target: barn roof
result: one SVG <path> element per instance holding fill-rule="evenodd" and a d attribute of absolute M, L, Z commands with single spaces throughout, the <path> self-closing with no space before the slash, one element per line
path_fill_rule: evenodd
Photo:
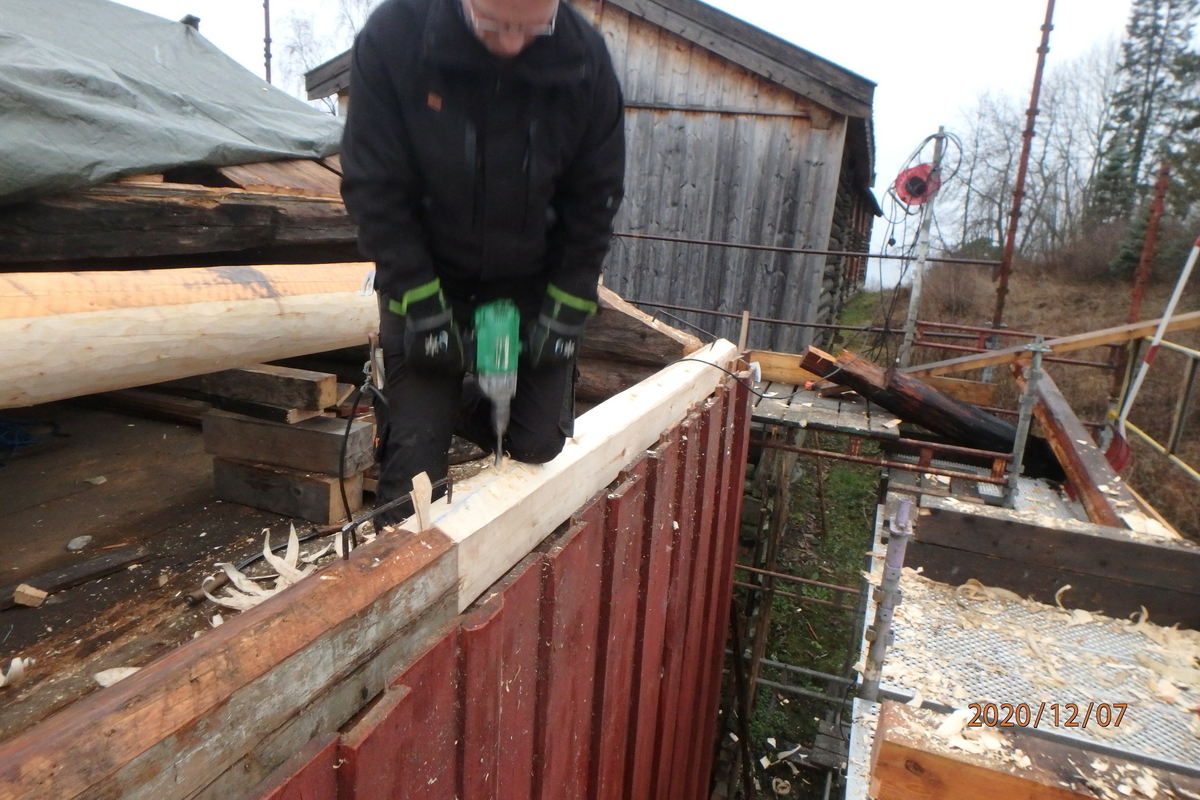
<path fill-rule="evenodd" d="M 634 15 L 647 20 L 834 111 L 852 117 L 870 120 L 875 83 L 819 56 L 698 0 L 604 0 Z M 348 88 L 350 55 L 347 51 L 306 74 L 306 84 L 309 100 L 325 97 Z"/>

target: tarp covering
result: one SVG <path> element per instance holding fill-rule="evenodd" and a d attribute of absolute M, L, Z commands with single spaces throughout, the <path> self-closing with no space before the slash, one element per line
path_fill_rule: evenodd
<path fill-rule="evenodd" d="M 263 81 L 210 43 L 196 29 L 105 0 L 0 0 L 0 204 L 100 183 L 129 174 L 157 173 L 173 167 L 199 165 L 224 166 L 285 158 L 323 157 L 337 151 L 343 122 L 318 111 Z"/>

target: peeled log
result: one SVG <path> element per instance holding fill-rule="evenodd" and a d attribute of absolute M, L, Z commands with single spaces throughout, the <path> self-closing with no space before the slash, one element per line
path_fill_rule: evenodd
<path fill-rule="evenodd" d="M 345 264 L 248 266 L 111 272 L 0 274 L 0 408 L 20 407 L 94 393 L 124 389 L 364 343 L 368 333 L 378 329 L 375 295 L 360 292 L 372 264 Z"/>

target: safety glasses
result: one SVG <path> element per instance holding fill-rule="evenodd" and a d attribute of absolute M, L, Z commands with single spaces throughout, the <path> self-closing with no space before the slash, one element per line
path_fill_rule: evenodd
<path fill-rule="evenodd" d="M 536 25 L 521 23 L 501 22 L 484 18 L 479 15 L 475 9 L 472 0 L 463 0 L 463 5 L 468 15 L 470 23 L 477 35 L 489 34 L 508 35 L 517 34 L 529 39 L 552 35 L 554 31 L 558 8 L 557 3 L 549 23 Z"/>

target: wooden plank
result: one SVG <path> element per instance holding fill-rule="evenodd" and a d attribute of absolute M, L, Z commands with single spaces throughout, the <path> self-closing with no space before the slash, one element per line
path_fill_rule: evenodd
<path fill-rule="evenodd" d="M 535 763 L 535 731 L 538 666 L 539 613 L 543 573 L 543 555 L 534 553 L 518 564 L 493 591 L 481 607 L 463 620 L 459 637 L 460 647 L 461 703 L 463 727 L 460 749 L 462 764 L 462 800 L 496 800 L 500 798 L 532 798 Z"/>
<path fill-rule="evenodd" d="M 646 545 L 643 550 L 640 583 L 637 639 L 641 644 L 634 666 L 634 686 L 631 711 L 632 731 L 629 743 L 629 778 L 624 791 L 624 797 L 652 797 L 656 763 L 655 746 L 659 737 L 658 707 L 664 678 L 664 649 L 670 588 L 676 505 L 680 476 L 681 432 L 677 426 L 666 434 L 662 442 L 648 454 L 646 529 Z"/>
<path fill-rule="evenodd" d="M 922 376 L 925 382 L 953 397 L 976 406 L 989 407 L 995 407 L 996 385 L 984 382 L 936 376 Z"/>
<path fill-rule="evenodd" d="M 348 516 L 342 500 L 342 486 L 338 477 L 216 457 L 213 461 L 214 495 L 219 499 L 325 525 L 347 520 Z M 351 515 L 362 509 L 363 471 L 346 476 L 344 487 Z"/>
<path fill-rule="evenodd" d="M 243 800 L 338 800 L 337 786 L 338 752 L 339 734 L 327 734 L 316 737 L 290 759 L 274 771 L 266 781 L 244 796 Z"/>
<path fill-rule="evenodd" d="M 600 601 L 606 505 L 603 499 L 597 499 L 578 512 L 567 531 L 546 551 L 544 564 L 539 657 L 538 712 L 536 737 L 539 767 L 534 776 L 534 797 L 540 800 L 588 797 L 588 774 L 592 753 L 592 723 L 600 609 Z"/>
<path fill-rule="evenodd" d="M 703 362 L 714 363 L 730 368 L 737 356 L 734 345 L 722 340 L 692 355 L 701 362 L 689 361 L 669 366 L 650 379 L 585 413 L 576 421 L 575 434 L 557 458 L 542 466 L 510 464 L 499 471 L 488 470 L 456 486 L 454 507 L 448 509 L 444 497 L 433 504 L 434 523 L 460 544 L 461 584 L 460 609 L 468 605 L 601 488 L 609 484 L 630 462 L 634 455 L 647 449 L 668 429 L 684 417 L 691 406 L 709 395 L 724 379 L 724 374 Z"/>
<path fill-rule="evenodd" d="M 27 576 L 17 582 L 0 587 L 0 612 L 14 606 L 13 595 L 19 584 L 26 583 L 49 593 L 64 591 L 80 584 L 106 576 L 126 568 L 130 565 L 146 560 L 151 556 L 149 549 L 143 545 L 131 545 L 58 569 L 32 576 Z"/>
<path fill-rule="evenodd" d="M 990 508 L 955 509 L 953 504 L 926 497 L 922 502 L 924 509 L 916 527 L 915 540 L 933 544 L 1060 570 L 1200 595 L 1200 546 L 1185 540 L 1154 540 L 1120 529 L 1098 525 L 1085 525 L 1047 517 L 1038 522 L 1029 520 L 1031 515 Z"/>
<path fill-rule="evenodd" d="M 819 375 L 804 369 L 800 365 L 803 356 L 798 355 L 759 350 L 753 350 L 746 359 L 749 361 L 759 363 L 764 381 L 778 381 L 795 386 L 802 386 L 810 382 L 819 382 L 823 380 Z"/>
<path fill-rule="evenodd" d="M 53 800 L 91 792 L 94 796 L 147 797 L 187 796 L 201 789 L 294 715 L 294 709 L 317 696 L 436 604 L 434 599 L 453 590 L 457 568 L 453 543 L 437 530 L 406 537 L 380 537 L 318 573 L 156 661 L 112 687 L 92 695 L 23 734 L 0 745 L 0 796 Z"/>
<path fill-rule="evenodd" d="M 951 747 L 933 732 L 935 723 L 917 710 L 886 700 L 882 706 L 875 733 L 872 756 L 871 793 L 876 800 L 915 800 L 919 798 L 943 798 L 947 800 L 970 800 L 981 797 L 1018 798 L 1025 800 L 1068 800 L 1081 797 L 1094 798 L 1095 794 L 1081 785 L 1079 791 L 1070 790 L 1057 772 L 1032 765 L 1023 769 L 1005 760 L 974 755 Z M 1023 752 L 1037 747 L 1036 741 L 1024 736 L 1019 747 Z M 1079 762 L 1089 760 L 1081 753 Z M 1005 739 L 1014 735 L 1004 731 Z"/>
<path fill-rule="evenodd" d="M 632 696 L 634 692 L 634 668 L 640 646 L 637 636 L 640 580 L 645 522 L 647 461 L 643 458 L 623 474 L 620 485 L 607 498 L 608 508 L 604 550 L 601 610 L 593 735 L 595 746 L 591 774 L 597 800 L 621 800 L 624 796 L 628 767 Z"/>
<path fill-rule="evenodd" d="M 291 425 L 323 415 L 323 410 L 304 410 L 215 396 L 212 407 L 225 411 L 268 421 Z"/>
<path fill-rule="evenodd" d="M 1136 502 L 1102 452 L 1094 444 L 1090 434 L 1077 417 L 1048 372 L 1043 372 L 1035 386 L 1037 401 L 1034 412 L 1053 450 L 1077 494 L 1090 520 L 1095 523 L 1120 528 L 1128 527 L 1121 518 L 1114 503 L 1121 502 L 1124 508 L 1136 510 Z M 1022 368 L 1016 365 L 1014 371 L 1023 390 L 1025 383 Z"/>
<path fill-rule="evenodd" d="M 681 470 L 675 501 L 675 517 L 679 527 L 673 526 L 671 545 L 672 559 L 664 636 L 663 682 L 657 714 L 659 736 L 655 751 L 654 797 L 667 798 L 679 796 L 672 793 L 672 783 L 677 780 L 675 761 L 681 739 L 687 739 L 692 733 L 688 724 L 686 700 L 683 696 L 683 672 L 689 658 L 687 648 L 688 626 L 687 614 L 694 586 L 692 579 L 699 533 L 694 521 L 696 516 L 696 475 L 700 472 L 702 423 L 699 411 L 694 411 L 680 425 L 681 450 L 680 454 Z"/>
<path fill-rule="evenodd" d="M 340 176 L 318 162 L 309 160 L 284 160 L 223 167 L 218 168 L 218 172 L 242 188 L 251 191 L 259 191 L 302 194 L 308 196 L 340 198 Z"/>
<path fill-rule="evenodd" d="M 364 720 L 365 725 L 348 732 L 338 753 L 348 768 L 344 775 L 339 768 L 339 798 L 350 800 L 390 800 L 399 796 L 416 800 L 452 800 L 456 795 L 456 776 L 461 732 L 456 710 L 459 686 L 458 657 L 458 625 L 453 625 L 396 678 L 390 689 L 391 696 L 381 714 Z"/>
<path fill-rule="evenodd" d="M 349 438 L 346 440 L 346 421 L 328 417 L 318 417 L 291 425 L 252 418 L 213 409 L 203 419 L 205 453 L 244 462 L 271 464 L 300 471 L 337 475 L 342 459 L 343 439 L 346 446 L 344 474 L 351 475 L 362 472 L 373 464 L 374 425 L 357 419 L 349 427 Z"/>
<path fill-rule="evenodd" d="M 335 375 L 266 364 L 259 364 L 241 368 L 206 374 L 200 377 L 200 388 L 202 392 L 226 398 L 279 407 L 320 412 L 337 404 L 337 380 Z"/>
<path fill-rule="evenodd" d="M 28 273 L 0 275 L 0 408 L 19 407 L 87 394 L 135 387 L 239 366 L 359 344 L 378 326 L 378 312 L 374 297 L 364 297 L 359 290 L 370 266 L 362 263 L 156 270 L 133 272 Z"/>
<path fill-rule="evenodd" d="M 1100 330 L 1051 339 L 1045 342 L 1052 354 L 1057 355 L 1110 344 L 1117 344 L 1155 334 L 1161 319 L 1143 321 Z M 969 355 L 911 367 L 903 371 L 918 378 L 927 375 L 942 376 L 994 365 L 1013 363 L 1030 353 L 1022 345 L 986 353 Z M 1185 331 L 1200 328 L 1200 311 L 1172 316 L 1167 326 L 1167 332 Z"/>

